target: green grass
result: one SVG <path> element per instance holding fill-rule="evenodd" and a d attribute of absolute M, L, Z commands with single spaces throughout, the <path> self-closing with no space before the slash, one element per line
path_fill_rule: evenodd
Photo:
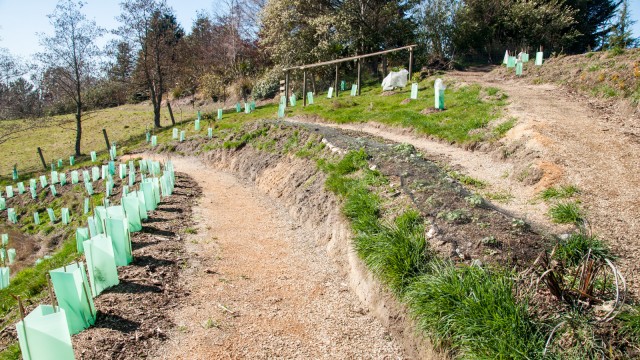
<path fill-rule="evenodd" d="M 540 196 L 543 200 L 548 201 L 554 199 L 563 199 L 572 197 L 580 193 L 580 190 L 574 185 L 564 185 L 559 187 L 551 187 L 546 189 L 540 193 Z"/>
<path fill-rule="evenodd" d="M 373 121 L 385 124 L 414 128 L 421 133 L 434 136 L 451 142 L 462 143 L 479 141 L 493 137 L 486 128 L 490 122 L 499 118 L 501 114 L 501 108 L 507 103 L 503 100 L 483 100 L 482 88 L 477 85 L 467 85 L 448 88 L 445 97 L 445 111 L 431 113 L 426 115 L 419 114 L 422 110 L 433 107 L 433 79 L 420 82 L 418 100 L 414 100 L 407 104 L 399 104 L 404 100 L 409 98 L 410 88 L 398 90 L 396 94 L 388 96 L 382 96 L 381 88 L 377 86 L 363 87 L 361 96 L 351 97 L 346 92 L 338 98 L 327 99 L 324 93 L 316 95 L 313 105 L 305 107 L 298 106 L 292 110 L 287 110 L 290 115 L 317 115 L 327 120 L 339 123 L 366 122 Z"/>
<path fill-rule="evenodd" d="M 20 345 L 16 342 L 8 346 L 8 348 L 1 352 L 0 353 L 0 360 L 17 360 L 21 358 L 21 354 L 19 346 Z"/>
<path fill-rule="evenodd" d="M 428 272 L 412 283 L 406 294 L 405 299 L 420 328 L 431 334 L 437 344 L 453 349 L 457 357 L 467 359 L 530 359 L 539 358 L 544 347 L 545 337 L 540 328 L 531 318 L 526 301 L 518 301 L 514 296 L 514 283 L 509 273 L 492 271 L 473 266 L 456 266 L 446 261 L 431 261 Z"/>
<path fill-rule="evenodd" d="M 595 237 L 580 233 L 572 234 L 565 240 L 560 240 L 554 254 L 554 258 L 562 261 L 569 266 L 574 266 L 579 264 L 586 256 L 590 249 L 592 259 L 612 259 L 613 257 L 609 248 L 602 241 Z"/>
<path fill-rule="evenodd" d="M 494 128 L 493 132 L 495 139 L 499 139 L 503 137 L 508 131 L 514 127 L 517 120 L 516 118 L 510 118 L 510 119 L 506 121 L 501 123 Z"/>
<path fill-rule="evenodd" d="M 450 171 L 446 174 L 463 184 L 474 187 L 474 188 L 481 189 L 486 188 L 487 184 L 487 183 L 483 181 L 461 173 L 454 171 Z"/>
<path fill-rule="evenodd" d="M 640 306 L 636 305 L 637 306 L 632 306 L 627 310 L 623 312 L 618 315 L 617 320 L 621 326 L 621 333 L 627 337 L 631 342 L 636 344 L 640 344 Z"/>
<path fill-rule="evenodd" d="M 582 212 L 579 207 L 577 202 L 566 202 L 552 205 L 549 211 L 549 214 L 553 222 L 561 224 L 567 224 L 572 223 L 578 225 L 582 223 L 584 218 Z"/>

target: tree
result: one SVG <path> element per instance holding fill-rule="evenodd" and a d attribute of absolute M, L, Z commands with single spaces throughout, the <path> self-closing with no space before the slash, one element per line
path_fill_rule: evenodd
<path fill-rule="evenodd" d="M 95 69 L 99 51 L 94 41 L 102 35 L 103 30 L 96 25 L 95 21 L 88 20 L 81 10 L 85 3 L 68 0 L 60 0 L 56 6 L 55 10 L 48 16 L 54 28 L 54 33 L 51 37 L 40 34 L 40 44 L 45 50 L 36 56 L 47 69 L 56 69 L 52 73 L 58 91 L 75 105 L 76 134 L 75 149 L 75 155 L 81 155 L 81 147 L 83 106 L 83 93 L 92 73 Z"/>
<path fill-rule="evenodd" d="M 455 16 L 459 8 L 462 4 L 462 0 L 424 0 L 419 6 L 416 23 L 418 23 L 417 33 L 421 44 L 425 44 L 422 50 L 432 57 L 443 59 L 452 58 L 454 53 L 454 46 L 453 39 L 456 28 L 455 25 Z"/>
<path fill-rule="evenodd" d="M 564 49 L 570 53 L 582 53 L 590 49 L 594 49 L 598 48 L 600 44 L 605 43 L 611 29 L 611 20 L 615 15 L 616 11 L 622 0 L 565 0 L 564 4 L 570 7 L 576 11 L 574 16 L 575 23 L 573 27 L 579 34 L 568 48 Z"/>
<path fill-rule="evenodd" d="M 150 94 L 154 111 L 154 127 L 161 127 L 160 122 L 162 99 L 167 89 L 175 70 L 174 62 L 178 55 L 177 46 L 184 35 L 184 31 L 178 24 L 175 16 L 164 0 L 159 1 L 153 0 L 125 0 L 121 4 L 122 14 L 117 18 L 122 24 L 117 31 L 124 39 L 128 41 L 138 54 L 137 59 L 135 76 L 142 81 Z"/>
<path fill-rule="evenodd" d="M 638 43 L 638 39 L 633 37 L 632 27 L 636 21 L 631 20 L 629 9 L 629 0 L 623 0 L 619 12 L 618 22 L 613 26 L 612 33 L 609 39 L 608 47 L 613 48 L 618 48 L 622 49 L 635 47 Z"/>

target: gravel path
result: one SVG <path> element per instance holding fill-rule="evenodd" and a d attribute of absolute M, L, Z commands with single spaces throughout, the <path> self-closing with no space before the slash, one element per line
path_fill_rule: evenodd
<path fill-rule="evenodd" d="M 190 260 L 182 278 L 190 294 L 175 314 L 176 334 L 172 334 L 171 339 L 158 353 L 162 359 L 263 359 L 267 358 L 308 359 L 404 359 L 401 347 L 350 291 L 346 281 L 322 249 L 311 242 L 309 232 L 314 230 L 298 227 L 277 203 L 230 175 L 208 168 L 197 159 L 173 159 L 176 169 L 192 176 L 202 188 L 204 193 L 199 205 L 194 208 L 197 233 L 187 237 L 187 250 Z"/>

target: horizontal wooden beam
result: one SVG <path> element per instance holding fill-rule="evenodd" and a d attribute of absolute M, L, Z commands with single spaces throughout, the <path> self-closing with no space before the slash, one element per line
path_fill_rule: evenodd
<path fill-rule="evenodd" d="M 283 69 L 284 71 L 297 70 L 301 70 L 340 63 L 344 62 L 351 61 L 384 54 L 404 50 L 408 50 L 412 52 L 414 47 L 418 45 L 410 45 L 403 47 L 392 49 L 361 55 L 354 56 L 345 58 L 310 64 L 292 67 Z"/>

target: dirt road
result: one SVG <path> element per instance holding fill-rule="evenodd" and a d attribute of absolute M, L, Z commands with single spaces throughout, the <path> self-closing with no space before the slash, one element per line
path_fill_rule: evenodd
<path fill-rule="evenodd" d="M 158 355 L 163 359 L 263 359 L 267 358 L 308 359 L 392 359 L 403 358 L 401 348 L 358 300 L 323 249 L 312 243 L 311 229 L 299 227 L 277 203 L 230 175 L 207 167 L 198 159 L 173 159 L 176 170 L 190 174 L 203 189 L 203 197 L 194 210 L 194 217 L 198 225 L 187 238 L 187 250 L 190 258 L 182 279 L 191 293 L 174 315 L 178 329 Z"/>

